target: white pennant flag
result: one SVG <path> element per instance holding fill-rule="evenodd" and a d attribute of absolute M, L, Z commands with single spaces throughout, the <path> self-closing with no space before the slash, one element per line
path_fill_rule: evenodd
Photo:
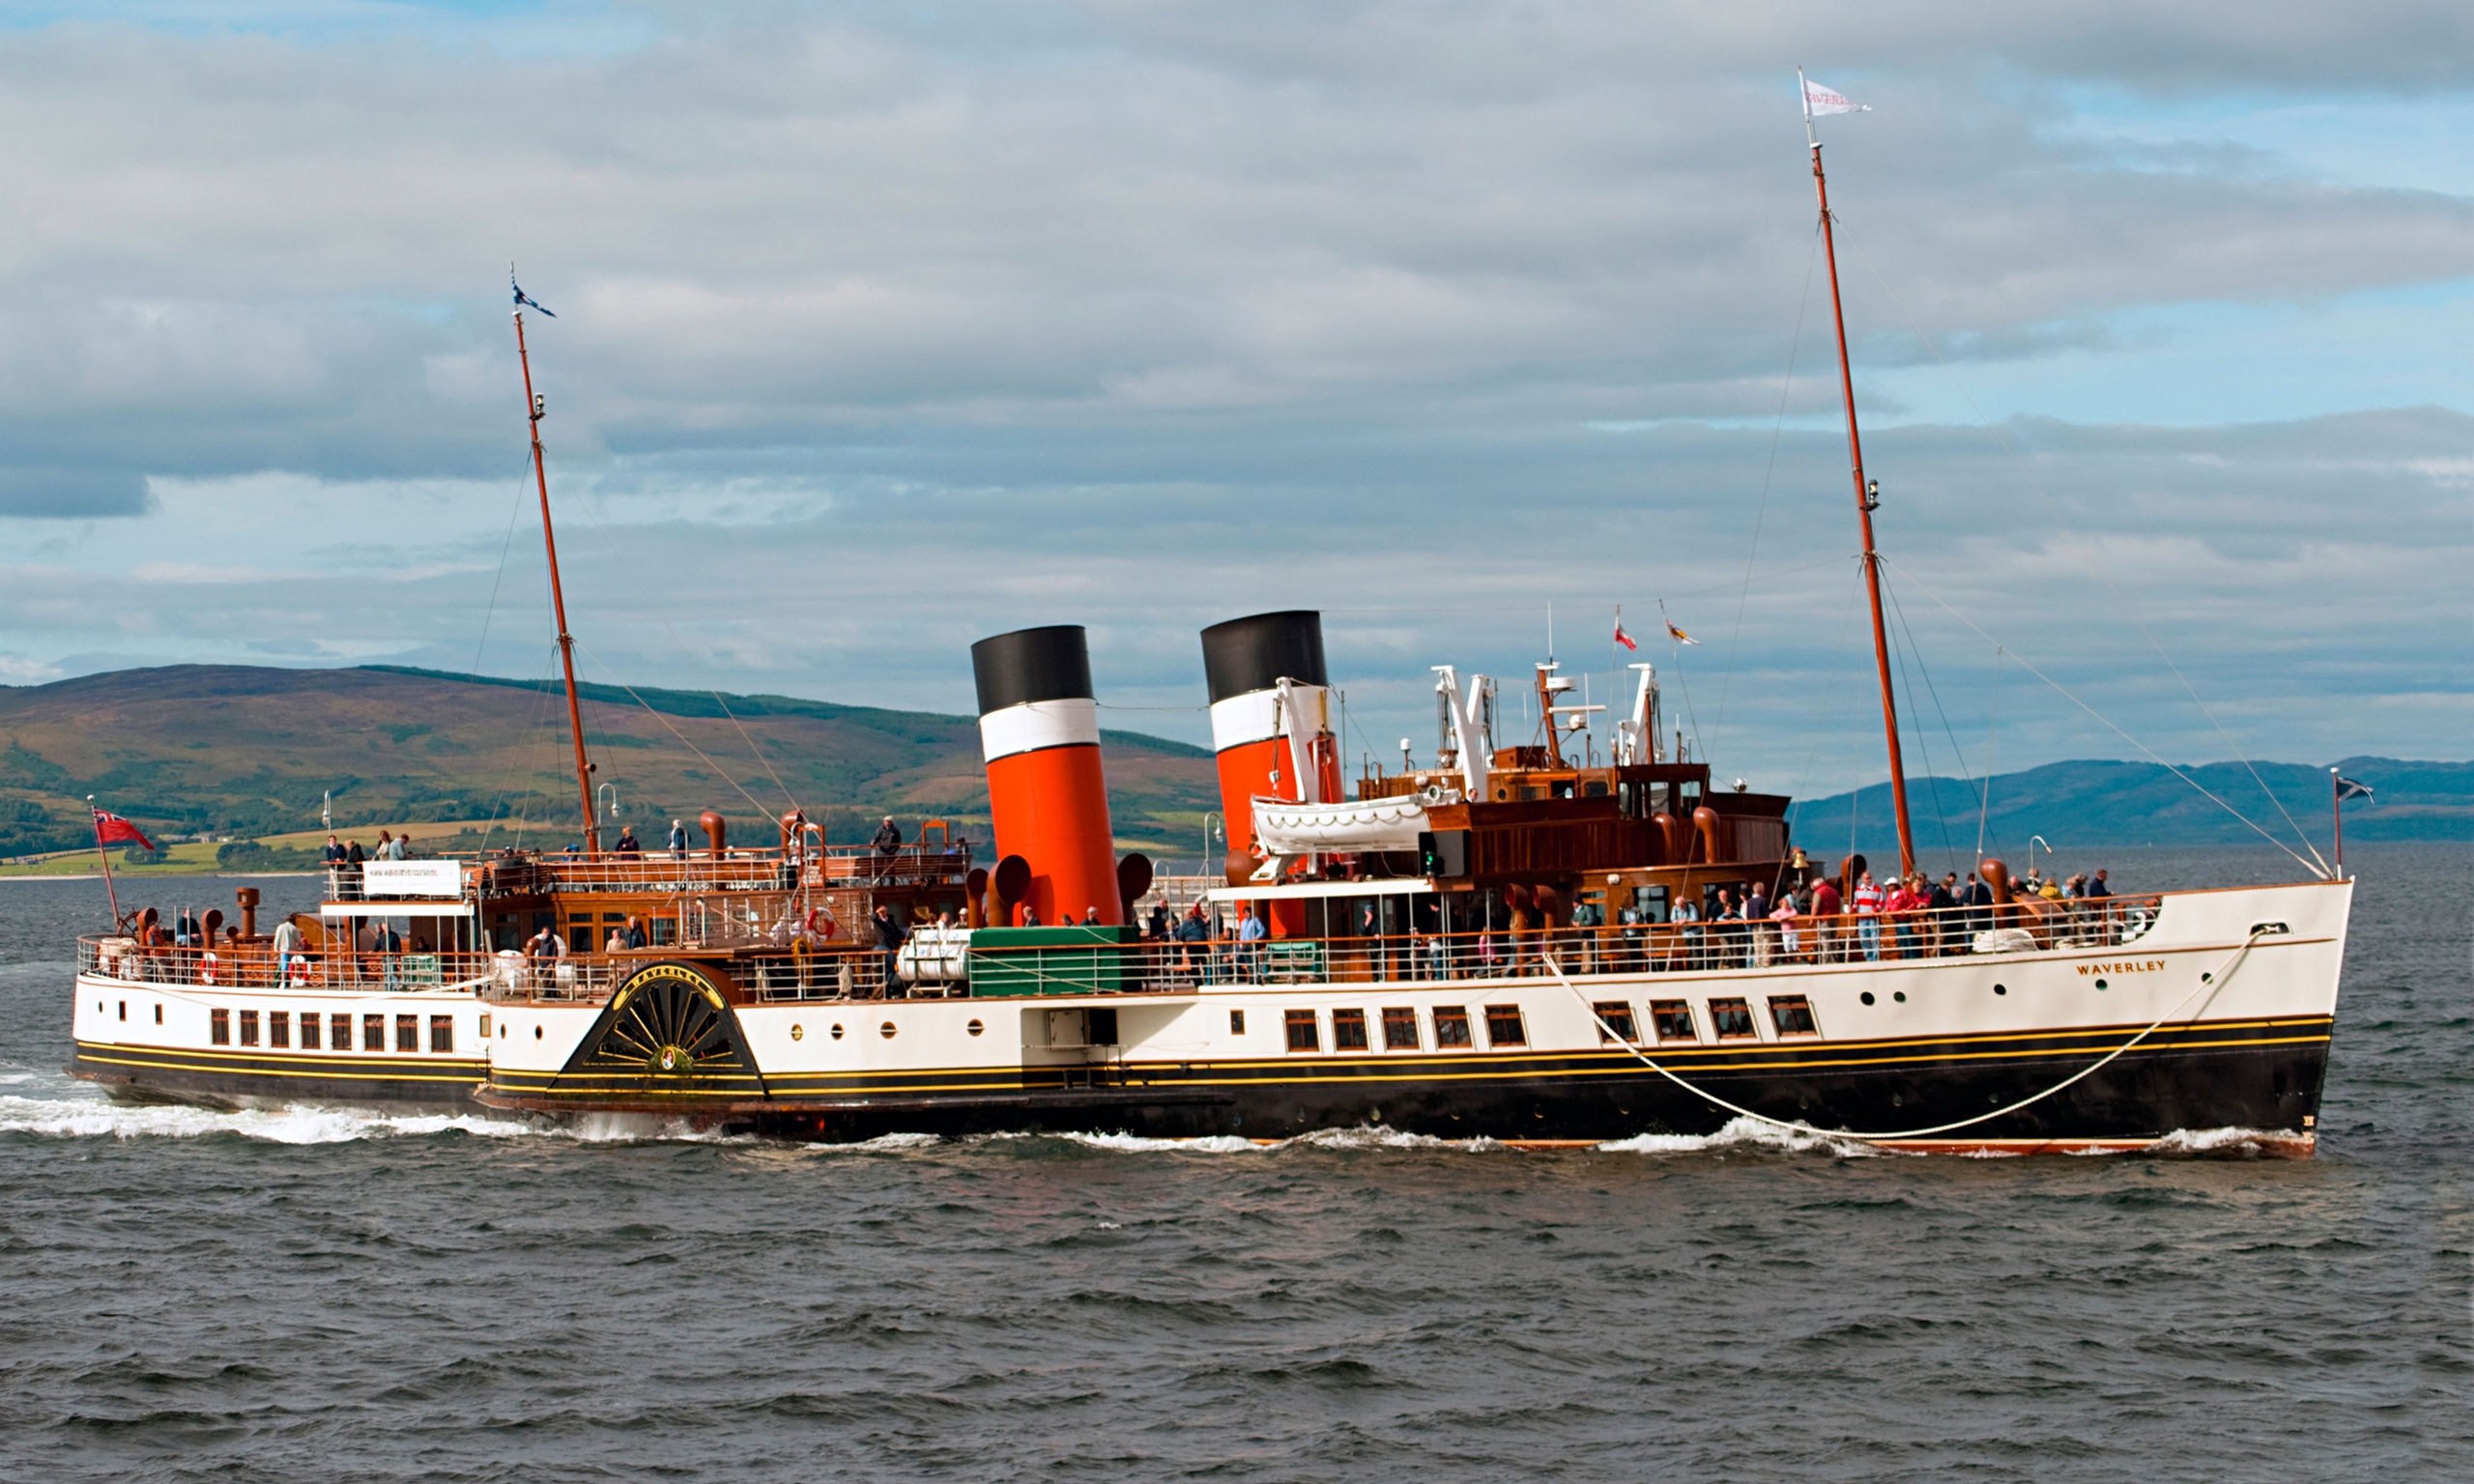
<path fill-rule="evenodd" d="M 1872 110 L 1869 106 L 1856 103 L 1841 94 L 1808 78 L 1800 78 L 1806 117 L 1828 115 L 1848 114 Z"/>

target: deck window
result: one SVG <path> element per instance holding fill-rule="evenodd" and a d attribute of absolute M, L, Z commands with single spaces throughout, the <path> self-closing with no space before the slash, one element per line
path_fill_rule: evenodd
<path fill-rule="evenodd" d="M 1473 1045 L 1470 1022 L 1465 1007 L 1435 1007 L 1432 1013 L 1436 1044 L 1438 1048 L 1465 1048 Z"/>
<path fill-rule="evenodd" d="M 1233 1009 L 1228 1012 L 1230 1035 L 1240 1037 L 1246 1035 L 1246 1024 L 1245 1012 L 1241 1009 Z"/>
<path fill-rule="evenodd" d="M 404 1053 L 417 1053 L 419 1049 L 418 1016 L 410 1014 L 400 1014 L 395 1017 L 395 1050 Z"/>
<path fill-rule="evenodd" d="M 319 1013 L 305 1012 L 300 1015 L 300 1050 L 317 1050 L 321 1048 L 322 1021 Z"/>
<path fill-rule="evenodd" d="M 1340 1051 L 1368 1049 L 1368 1038 L 1365 1011 L 1358 1009 L 1337 1009 L 1332 1013 L 1334 1050 Z"/>
<path fill-rule="evenodd" d="M 1740 998 L 1722 998 L 1710 1001 L 1710 1011 L 1714 1031 L 1719 1040 L 1741 1039 L 1757 1039 L 1757 1032 L 1747 1001 Z"/>
<path fill-rule="evenodd" d="M 432 1015 L 429 1022 L 430 1040 L 429 1049 L 433 1053 L 450 1053 L 454 1050 L 453 1020 L 452 1015 Z"/>
<path fill-rule="evenodd" d="M 1679 1000 L 1652 1001 L 1650 1009 L 1652 1026 L 1658 1042 L 1690 1042 L 1698 1040 L 1688 1002 Z"/>
<path fill-rule="evenodd" d="M 1290 1010 L 1284 1014 L 1287 1049 L 1292 1052 L 1315 1052 L 1320 1050 L 1320 1046 L 1316 1013 L 1310 1010 Z"/>
<path fill-rule="evenodd" d="M 163 1006 L 158 1002 L 154 1007 L 154 1023 L 160 1026 L 163 1022 Z"/>
<path fill-rule="evenodd" d="M 1768 1003 L 1775 1031 L 1780 1037 L 1817 1035 L 1817 1026 L 1807 996 L 1772 996 Z"/>
<path fill-rule="evenodd" d="M 210 1011 L 210 1039 L 213 1045 L 224 1045 L 230 1043 L 229 1010 L 216 1008 Z"/>
<path fill-rule="evenodd" d="M 1383 1010 L 1381 1017 L 1385 1050 L 1420 1050 L 1421 1042 L 1417 1015 L 1413 1007 L 1391 1007 Z"/>
<path fill-rule="evenodd" d="M 259 1013 L 253 1010 L 244 1010 L 239 1013 L 240 1045 L 254 1046 L 259 1043 Z"/>
<path fill-rule="evenodd" d="M 338 1013 L 331 1015 L 329 1027 L 330 1033 L 329 1043 L 331 1051 L 351 1052 L 353 1044 L 353 1030 L 352 1015 Z"/>
<path fill-rule="evenodd" d="M 290 1048 L 291 1016 L 289 1012 L 269 1012 L 268 1018 L 268 1045 L 276 1048 Z"/>
<path fill-rule="evenodd" d="M 118 1019 L 125 1022 L 128 1018 L 126 1000 L 118 1001 Z"/>
<path fill-rule="evenodd" d="M 1628 1042 L 1638 1040 L 1630 1007 L 1625 1002 L 1599 1002 L 1593 1005 L 1598 1037 L 1601 1042 L 1618 1040 Z"/>
<path fill-rule="evenodd" d="M 386 1048 L 386 1024 L 384 1015 L 372 1013 L 362 1015 L 362 1050 L 369 1052 L 384 1052 Z"/>
<path fill-rule="evenodd" d="M 1520 1009 L 1517 1005 L 1488 1005 L 1484 1011 L 1490 1047 L 1523 1047 L 1526 1042 L 1524 1026 Z"/>

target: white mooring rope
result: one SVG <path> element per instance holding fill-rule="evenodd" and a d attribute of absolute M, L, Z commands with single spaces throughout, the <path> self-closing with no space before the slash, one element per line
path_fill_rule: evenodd
<path fill-rule="evenodd" d="M 1981 1115 L 1942 1125 L 1899 1131 L 1867 1133 L 1819 1128 L 1800 1121 L 1785 1122 L 1733 1103 L 1686 1081 L 1641 1051 L 1631 1039 L 1617 1035 L 1581 989 L 1567 977 L 1552 954 L 1540 956 L 1550 972 L 1580 1000 L 1601 1031 L 1643 1063 L 1679 1087 L 1722 1109 L 1784 1130 L 1874 1143 L 1918 1138 L 1953 1131 L 2007 1115 L 2049 1098 L 2100 1070 L 2145 1040 L 2203 991 L 2218 991 L 2245 957 L 2259 936 L 2255 929 L 2218 971 L 2202 975 L 2200 985 L 2159 1018 L 2096 1062 L 2057 1083 L 2028 1098 Z"/>

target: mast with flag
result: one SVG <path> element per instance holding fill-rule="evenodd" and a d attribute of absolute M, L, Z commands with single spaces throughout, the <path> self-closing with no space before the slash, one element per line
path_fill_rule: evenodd
<path fill-rule="evenodd" d="M 1913 873 L 1915 862 L 1881 589 L 1880 560 L 1875 544 L 1871 514 L 1878 505 L 1878 482 L 1867 478 L 1862 456 L 1837 269 L 1821 146 L 1812 125 L 1815 116 L 1863 112 L 1871 109 L 1806 77 L 1798 68 L 1799 90 L 1819 206 L 1820 227 L 1827 255 L 1854 487 L 1861 532 L 1863 571 L 1869 599 L 1884 726 L 1891 793 L 1903 876 Z"/>
<path fill-rule="evenodd" d="M 88 797 L 102 873 L 106 883 L 108 897 L 116 930 L 124 922 L 117 901 L 116 885 L 109 867 L 108 844 L 133 842 L 152 852 L 156 847 L 137 826 L 129 820 L 104 811 L 95 804 L 95 796 Z"/>
<path fill-rule="evenodd" d="M 2369 785 L 2345 778 L 2337 767 L 2331 767 L 2332 790 L 2332 811 L 2335 823 L 2334 838 L 2334 854 L 2336 872 L 2343 879 L 2342 820 L 2343 805 L 2350 799 L 2373 799 L 2373 789 Z"/>
<path fill-rule="evenodd" d="M 546 482 L 546 471 L 538 425 L 546 414 L 544 400 L 533 391 L 525 332 L 524 311 L 528 306 L 552 319 L 557 316 L 525 294 L 515 280 L 514 268 L 510 263 L 510 286 L 530 427 L 532 460 L 535 470 L 558 642 L 562 666 L 587 852 L 597 854 L 599 849 L 591 776 L 594 767 L 589 760 L 581 722 L 580 703 L 573 663 L 573 642 L 566 620 Z"/>

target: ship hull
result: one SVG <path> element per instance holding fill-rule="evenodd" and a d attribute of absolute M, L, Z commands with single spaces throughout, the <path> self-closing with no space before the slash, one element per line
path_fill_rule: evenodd
<path fill-rule="evenodd" d="M 481 1111 L 472 1096 L 487 1075 L 486 1009 L 470 989 L 435 988 L 408 992 L 296 990 L 129 980 L 89 972 L 76 976 L 70 1074 L 98 1085 L 117 1100 L 232 1108 L 307 1103 L 380 1107 L 395 1112 L 471 1113 Z M 302 1048 L 297 1029 L 313 1016 L 318 1024 L 317 1049 Z M 339 1020 L 351 1029 L 346 1045 L 333 1047 L 330 1033 Z M 285 1046 L 271 1045 L 276 1013 L 285 1017 Z M 381 1044 L 369 1044 L 372 1016 Z"/>
<path fill-rule="evenodd" d="M 646 1111 L 789 1137 L 845 1141 L 896 1132 L 1122 1132 L 1151 1137 L 1280 1139 L 1321 1129 L 1371 1127 L 1438 1137 L 1545 1145 L 1713 1133 L 1740 1119 L 1849 1135 L 1893 1149 L 1999 1151 L 2139 1148 L 2178 1132 L 2244 1128 L 2267 1151 L 2307 1154 L 2315 1145 L 2350 893 L 2341 884 L 2169 896 L 2155 927 L 2133 947 L 1666 973 L 1559 974 L 1540 965 L 1502 978 L 1207 985 L 1180 994 L 736 1004 L 727 1038 L 737 1063 L 692 1078 L 589 1059 L 611 1012 L 572 1005 L 504 1006 L 514 1039 L 498 1042 L 485 1103 L 535 1112 Z M 1630 1044 L 1610 1036 L 1601 1013 L 1630 1023 Z M 1656 1030 L 1661 1012 L 1683 1012 L 1683 1035 Z"/>

